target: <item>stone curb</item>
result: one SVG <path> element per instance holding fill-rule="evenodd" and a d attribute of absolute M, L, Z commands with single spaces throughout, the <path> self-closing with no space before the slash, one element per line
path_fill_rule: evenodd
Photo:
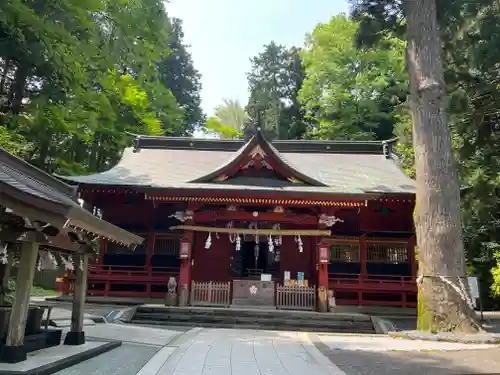
<path fill-rule="evenodd" d="M 81 353 L 78 353 L 73 355 L 45 365 L 25 371 L 8 371 L 0 370 L 0 375 L 49 375 L 80 363 L 116 348 L 122 345 L 122 341 L 109 341 L 109 342 Z"/>
<path fill-rule="evenodd" d="M 500 335 L 490 334 L 492 333 L 476 334 L 464 334 L 463 337 L 448 333 L 441 333 L 435 334 L 426 332 L 412 331 L 390 331 L 386 333 L 391 337 L 397 339 L 418 340 L 440 342 L 444 342 L 468 344 L 500 344 Z"/>
<path fill-rule="evenodd" d="M 304 340 L 303 345 L 304 348 L 311 357 L 325 369 L 327 370 L 330 375 L 346 375 L 346 373 L 340 369 L 337 365 L 330 361 L 326 355 L 326 352 L 317 344 L 321 342 L 317 336 L 318 335 L 304 333 L 302 336 Z"/>

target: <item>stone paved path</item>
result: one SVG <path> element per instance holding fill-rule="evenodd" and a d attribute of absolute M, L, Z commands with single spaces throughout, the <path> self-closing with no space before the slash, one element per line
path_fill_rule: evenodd
<path fill-rule="evenodd" d="M 500 347 L 484 345 L 482 350 L 478 350 L 472 345 L 397 340 L 385 336 L 335 335 L 323 335 L 294 332 L 229 329 L 210 329 L 196 328 L 188 331 L 112 324 L 101 324 L 87 329 L 89 336 L 104 339 L 108 338 L 124 340 L 123 346 L 70 368 L 60 371 L 56 375 L 402 375 L 447 375 L 500 373 Z"/>
<path fill-rule="evenodd" d="M 198 333 L 181 343 L 176 351 L 167 354 L 167 358 L 163 365 L 158 365 L 142 372 L 149 375 L 264 375 L 345 375 L 340 370 L 318 351 L 308 339 L 307 334 L 284 332 L 244 330 L 205 329 L 199 329 Z"/>

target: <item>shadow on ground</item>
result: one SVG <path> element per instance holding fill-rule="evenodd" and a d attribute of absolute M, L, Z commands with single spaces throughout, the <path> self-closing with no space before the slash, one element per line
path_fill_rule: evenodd
<path fill-rule="evenodd" d="M 310 335 L 311 339 L 319 350 L 348 375 L 445 375 L 500 374 L 500 347 L 492 349 L 453 351 L 404 352 L 400 351 L 374 352 L 364 351 L 332 350 L 315 335 Z M 406 318 L 397 319 L 389 319 L 398 330 L 416 330 L 416 319 Z M 496 323 L 484 326 L 489 332 L 500 332 L 500 324 Z"/>
<path fill-rule="evenodd" d="M 482 350 L 471 350 L 456 352 L 442 352 L 438 353 L 428 352 L 374 352 L 331 350 L 322 343 L 316 345 L 320 351 L 348 375 L 455 375 L 478 374 L 492 374 L 500 368 L 500 349 Z"/>

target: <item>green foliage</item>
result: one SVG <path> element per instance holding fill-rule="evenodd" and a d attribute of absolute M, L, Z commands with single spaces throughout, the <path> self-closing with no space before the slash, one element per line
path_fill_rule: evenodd
<path fill-rule="evenodd" d="M 491 285 L 491 292 L 496 296 L 500 296 L 500 252 L 496 252 L 496 264 L 492 269 L 491 274 L 492 272 L 493 281 Z"/>
<path fill-rule="evenodd" d="M 243 134 L 242 132 L 229 125 L 224 125 L 217 117 L 211 117 L 207 119 L 205 126 L 206 130 L 210 133 L 219 135 L 221 139 L 233 139 L 241 137 Z"/>
<path fill-rule="evenodd" d="M 306 127 L 303 117 L 303 112 L 296 98 L 301 87 L 304 76 L 299 51 L 295 48 L 288 49 L 273 42 L 264 46 L 264 51 L 257 56 L 251 59 L 252 66 L 251 70 L 247 75 L 250 92 L 250 97 L 246 108 L 249 118 L 245 131 L 246 134 L 253 134 L 258 126 L 269 138 L 288 139 L 301 138 L 305 132 Z"/>
<path fill-rule="evenodd" d="M 171 22 L 172 24 L 172 32 L 170 36 L 168 45 L 170 52 L 159 64 L 159 68 L 160 79 L 165 87 L 169 89 L 175 97 L 183 112 L 182 128 L 170 129 L 166 133 L 173 135 L 183 135 L 190 134 L 194 130 L 202 125 L 204 120 L 204 115 L 201 109 L 201 100 L 200 96 L 201 84 L 200 82 L 201 76 L 198 71 L 194 68 L 191 56 L 187 50 L 187 46 L 183 42 L 184 34 L 182 30 L 182 21 L 174 18 Z"/>
<path fill-rule="evenodd" d="M 309 130 L 309 137 L 324 139 L 388 139 L 392 137 L 399 116 L 398 107 L 405 98 L 408 84 L 404 60 L 404 42 L 396 38 L 383 38 L 375 48 L 362 50 L 356 48 L 354 42 L 359 25 L 344 15 L 339 15 L 332 18 L 328 24 L 319 24 L 308 38 L 305 49 L 301 54 L 303 61 L 306 77 L 299 95 L 299 99 L 306 109 L 308 118 L 312 120 L 313 125 Z"/>
<path fill-rule="evenodd" d="M 180 43 L 181 27 L 175 20 L 172 26 L 160 0 L 84 0 L 76 2 L 72 0 L 56 0 L 41 2 L 28 2 L 20 0 L 0 2 L 0 143 L 5 147 L 44 169 L 64 174 L 80 174 L 104 170 L 116 163 L 123 149 L 131 141 L 126 132 L 155 135 L 170 134 L 188 134 L 193 128 L 193 123 L 188 123 L 184 91 L 189 90 L 182 86 L 174 94 L 166 82 L 177 72 L 186 64 L 186 59 L 165 60 L 179 52 L 179 48 L 171 54 L 168 46 Z M 196 84 L 189 88 L 191 97 L 196 97 L 200 86 Z"/>

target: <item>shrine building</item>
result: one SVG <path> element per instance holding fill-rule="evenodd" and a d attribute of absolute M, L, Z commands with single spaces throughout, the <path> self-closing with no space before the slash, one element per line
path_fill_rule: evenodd
<path fill-rule="evenodd" d="M 103 219 L 146 239 L 136 250 L 102 241 L 97 263 L 89 268 L 88 294 L 96 296 L 165 297 L 171 276 L 176 278 L 180 305 L 272 305 L 285 308 L 315 309 L 326 300 L 327 290 L 334 291 L 335 304 L 403 306 L 416 306 L 416 285 L 415 236 L 413 218 L 415 199 L 414 181 L 405 175 L 393 158 L 391 141 L 341 141 L 267 140 L 259 130 L 249 141 L 143 136 L 136 136 L 134 147 L 126 148 L 118 164 L 106 172 L 85 176 L 60 177 L 78 185 L 81 198 L 101 214 Z M 286 296 L 291 290 L 301 291 L 302 295 Z"/>

